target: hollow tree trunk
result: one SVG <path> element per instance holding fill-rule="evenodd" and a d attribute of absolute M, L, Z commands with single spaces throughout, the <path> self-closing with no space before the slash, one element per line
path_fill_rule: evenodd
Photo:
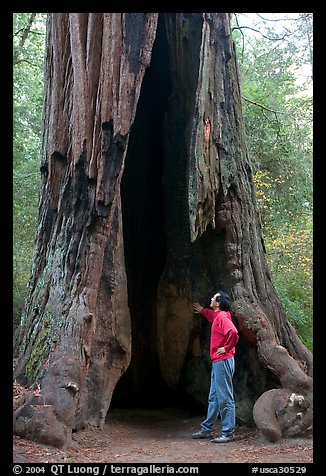
<path fill-rule="evenodd" d="M 169 389 L 186 392 L 206 404 L 209 375 L 208 346 L 209 327 L 192 314 L 192 301 L 206 302 L 213 290 L 223 288 L 232 295 L 234 314 L 240 325 L 241 341 L 237 355 L 237 373 L 235 380 L 238 419 L 248 421 L 248 412 L 265 436 L 272 440 L 284 436 L 310 433 L 312 425 L 312 358 L 287 320 L 269 276 L 256 204 L 252 174 L 244 139 L 241 98 L 228 14 L 204 13 L 69 13 L 49 15 L 43 150 L 41 170 L 43 177 L 36 251 L 26 306 L 15 344 L 19 358 L 15 373 L 16 378 L 34 386 L 23 405 L 15 413 L 15 433 L 59 446 L 70 442 L 72 430 L 89 424 L 103 426 L 115 390 L 132 396 L 145 382 L 149 388 L 155 373 Z"/>
<path fill-rule="evenodd" d="M 87 424 L 103 425 L 116 382 L 129 364 L 131 349 L 130 319 L 127 298 L 127 285 L 124 264 L 120 194 L 119 190 L 130 129 L 134 118 L 144 71 L 149 64 L 156 28 L 157 14 L 64 13 L 50 15 L 47 42 L 46 90 L 44 128 L 44 145 L 41 169 L 43 177 L 36 256 L 24 318 L 17 340 L 22 356 L 16 370 L 17 377 L 24 375 L 28 383 L 41 381 L 41 397 L 33 395 L 16 421 L 16 431 L 42 441 L 60 445 L 70 441 L 71 430 Z"/>

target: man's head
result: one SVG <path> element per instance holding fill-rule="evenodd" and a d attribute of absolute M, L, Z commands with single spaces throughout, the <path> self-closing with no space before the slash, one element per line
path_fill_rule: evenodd
<path fill-rule="evenodd" d="M 218 291 L 212 298 L 211 301 L 211 306 L 212 308 L 217 310 L 218 309 L 225 311 L 230 311 L 231 307 L 230 298 L 226 292 L 222 291 Z"/>

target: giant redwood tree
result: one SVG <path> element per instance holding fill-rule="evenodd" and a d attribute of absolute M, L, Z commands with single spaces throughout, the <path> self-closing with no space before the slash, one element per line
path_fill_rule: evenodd
<path fill-rule="evenodd" d="M 87 425 L 103 426 L 112 401 L 116 398 L 127 403 L 185 395 L 205 404 L 209 385 L 209 326 L 193 314 L 192 302 L 208 303 L 212 292 L 222 288 L 232 296 L 234 317 L 238 323 L 240 336 L 236 357 L 235 391 L 238 424 L 256 423 L 264 435 L 272 441 L 281 437 L 309 434 L 312 428 L 312 356 L 301 342 L 286 316 L 270 278 L 256 203 L 252 171 L 245 143 L 238 72 L 230 28 L 230 15 L 225 13 L 53 13 L 48 16 L 44 120 L 41 162 L 42 185 L 35 253 L 25 310 L 15 337 L 15 354 L 18 360 L 13 377 L 31 387 L 30 391 L 14 415 L 14 431 L 19 435 L 57 446 L 69 444 L 73 432 Z"/>

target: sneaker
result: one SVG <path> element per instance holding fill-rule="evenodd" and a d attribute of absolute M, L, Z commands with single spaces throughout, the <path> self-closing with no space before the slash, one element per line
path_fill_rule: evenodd
<path fill-rule="evenodd" d="M 214 436 L 212 431 L 208 431 L 204 432 L 200 430 L 200 431 L 197 432 L 192 434 L 191 437 L 194 439 L 199 439 L 212 438 Z"/>
<path fill-rule="evenodd" d="M 234 438 L 234 434 L 227 435 L 223 435 L 223 434 L 211 440 L 212 442 L 217 443 L 225 443 L 233 440 Z"/>

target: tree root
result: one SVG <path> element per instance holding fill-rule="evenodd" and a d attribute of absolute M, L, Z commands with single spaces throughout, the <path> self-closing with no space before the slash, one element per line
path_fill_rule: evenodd
<path fill-rule="evenodd" d="M 256 424 L 264 437 L 271 442 L 275 442 L 283 437 L 296 436 L 310 436 L 312 432 L 312 416 L 311 395 L 301 395 L 293 393 L 286 389 L 272 389 L 262 394 L 257 400 L 253 409 L 253 417 Z"/>

